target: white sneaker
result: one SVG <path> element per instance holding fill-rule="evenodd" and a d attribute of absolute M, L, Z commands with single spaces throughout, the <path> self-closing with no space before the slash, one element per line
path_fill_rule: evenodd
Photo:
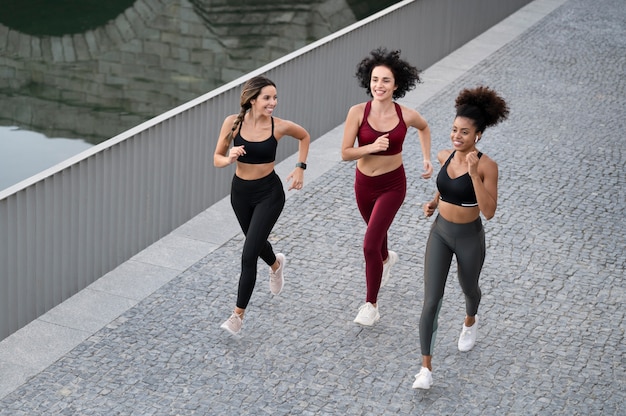
<path fill-rule="evenodd" d="M 274 273 L 270 266 L 270 277 L 269 284 L 270 290 L 272 294 L 277 295 L 281 292 L 284 285 L 284 269 L 286 265 L 286 259 L 283 253 L 279 253 L 275 256 L 279 263 L 279 268 Z"/>
<path fill-rule="evenodd" d="M 432 373 L 429 369 L 425 367 L 421 367 L 421 369 L 419 373 L 415 375 L 415 380 L 412 387 L 415 389 L 429 389 L 432 385 L 433 380 L 432 379 Z"/>
<path fill-rule="evenodd" d="M 469 351 L 473 348 L 477 338 L 478 326 L 478 316 L 475 316 L 476 321 L 471 327 L 467 327 L 464 323 L 458 342 L 458 347 L 459 351 L 465 352 Z"/>
<path fill-rule="evenodd" d="M 388 257 L 387 262 L 383 264 L 382 278 L 380 287 L 385 286 L 391 276 L 390 272 L 393 265 L 396 264 L 399 258 L 398 254 L 394 251 L 388 250 Z"/>
<path fill-rule="evenodd" d="M 240 332 L 242 327 L 242 320 L 241 315 L 237 314 L 234 311 L 231 315 L 220 327 L 224 329 L 233 335 L 237 336 Z"/>
<path fill-rule="evenodd" d="M 354 321 L 356 323 L 367 326 L 371 326 L 375 323 L 380 319 L 380 315 L 378 309 L 378 307 L 374 307 L 371 302 L 368 302 L 359 307 L 359 311 Z"/>

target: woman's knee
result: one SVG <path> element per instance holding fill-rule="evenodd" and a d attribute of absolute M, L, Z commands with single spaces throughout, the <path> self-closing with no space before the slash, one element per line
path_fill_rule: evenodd
<path fill-rule="evenodd" d="M 256 268 L 258 260 L 258 255 L 255 254 L 251 252 L 246 252 L 245 250 L 243 254 L 242 252 L 242 256 L 241 260 L 243 269 L 252 267 Z"/>
<path fill-rule="evenodd" d="M 440 301 L 440 299 L 425 299 L 423 304 L 422 313 L 422 317 L 430 317 L 434 318 L 436 315 L 439 307 Z"/>
<path fill-rule="evenodd" d="M 378 257 L 376 256 L 381 256 L 381 245 L 379 244 L 374 244 L 366 238 L 363 245 L 363 250 L 365 258 L 370 259 Z"/>

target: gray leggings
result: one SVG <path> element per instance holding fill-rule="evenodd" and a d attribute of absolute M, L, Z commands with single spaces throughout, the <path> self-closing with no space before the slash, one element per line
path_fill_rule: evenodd
<path fill-rule="evenodd" d="M 438 215 L 432 225 L 426 248 L 424 266 L 424 301 L 419 327 L 421 350 L 422 355 L 431 356 L 436 337 L 438 316 L 441 306 L 448 274 L 451 264 L 453 254 L 457 256 L 458 279 L 465 297 L 467 316 L 476 316 L 481 298 L 481 293 L 478 283 L 479 277 L 485 258 L 485 238 L 484 231 L 480 217 L 471 223 L 463 224 L 451 223 Z"/>

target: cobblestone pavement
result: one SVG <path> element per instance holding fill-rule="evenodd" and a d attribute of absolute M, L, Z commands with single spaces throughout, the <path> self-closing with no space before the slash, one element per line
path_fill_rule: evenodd
<path fill-rule="evenodd" d="M 420 364 L 418 324 L 423 292 L 422 263 L 425 242 L 432 219 L 422 217 L 420 205 L 434 194 L 434 180 L 421 180 L 417 134 L 413 131 L 405 149 L 408 180 L 407 198 L 390 231 L 390 245 L 401 257 L 379 299 L 382 319 L 374 328 L 364 329 L 351 323 L 366 294 L 361 246 L 364 226 L 355 205 L 353 191 L 354 163 L 341 162 L 289 200 L 271 238 L 276 249 L 288 255 L 287 283 L 280 297 L 269 295 L 266 266 L 259 265 L 259 279 L 240 338 L 231 337 L 218 328 L 234 306 L 242 237 L 235 237 L 0 401 L 0 415 L 62 414 L 214 415 L 325 415 L 416 414 L 441 415 L 619 415 L 626 414 L 624 273 L 625 267 L 626 109 L 626 9 L 622 0 L 570 0 L 519 37 L 496 52 L 419 108 L 433 130 L 433 153 L 449 145 L 448 133 L 453 117 L 453 101 L 461 88 L 485 83 L 500 92 L 511 105 L 511 118 L 485 134 L 480 149 L 500 163 L 499 209 L 494 219 L 486 223 L 487 258 L 482 277 L 481 327 L 477 346 L 469 353 L 459 353 L 455 346 L 464 314 L 463 298 L 453 268 L 448 283 L 434 355 L 434 385 L 429 392 L 410 388 Z"/>

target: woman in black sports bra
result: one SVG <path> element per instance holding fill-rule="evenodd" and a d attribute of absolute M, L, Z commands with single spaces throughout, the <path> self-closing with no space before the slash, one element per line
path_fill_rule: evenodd
<path fill-rule="evenodd" d="M 482 296 L 478 282 L 485 256 L 485 239 L 480 213 L 488 220 L 494 216 L 497 205 L 498 166 L 495 161 L 478 151 L 476 147 L 487 127 L 495 125 L 507 118 L 509 111 L 506 102 L 491 89 L 482 86 L 474 89 L 463 89 L 455 101 L 456 113 L 450 137 L 453 148 L 438 152 L 438 159 L 442 167 L 437 177 L 437 191 L 434 199 L 423 206 L 425 216 L 431 217 L 438 207 L 439 212 L 432 226 L 426 248 L 424 264 L 424 302 L 419 327 L 422 362 L 421 370 L 415 377 L 413 388 L 428 389 L 432 386 L 432 352 L 435 342 L 439 310 L 442 303 L 445 286 L 453 255 L 457 257 L 458 279 L 465 296 L 466 315 L 458 344 L 459 351 L 468 351 L 472 349 L 476 340 L 478 326 L 477 311 Z"/>
<path fill-rule="evenodd" d="M 214 166 L 225 167 L 233 163 L 237 165 L 231 188 L 231 204 L 245 236 L 241 262 L 241 272 L 236 305 L 232 314 L 220 327 L 235 335 L 240 333 L 245 311 L 256 283 L 257 265 L 259 256 L 269 267 L 269 287 L 272 294 L 278 295 L 283 288 L 286 259 L 282 253 L 275 254 L 268 238 L 271 231 L 284 207 L 285 197 L 281 181 L 274 170 L 276 152 L 278 141 L 285 136 L 291 136 L 299 141 L 298 162 L 295 169 L 288 175 L 287 182 L 291 181 L 289 189 L 302 189 L 303 177 L 310 141 L 310 134 L 298 124 L 271 116 L 277 104 L 277 93 L 275 84 L 270 80 L 261 76 L 256 76 L 247 81 L 242 88 L 240 103 L 241 109 L 239 114 L 230 115 L 224 120 L 214 155 Z"/>

